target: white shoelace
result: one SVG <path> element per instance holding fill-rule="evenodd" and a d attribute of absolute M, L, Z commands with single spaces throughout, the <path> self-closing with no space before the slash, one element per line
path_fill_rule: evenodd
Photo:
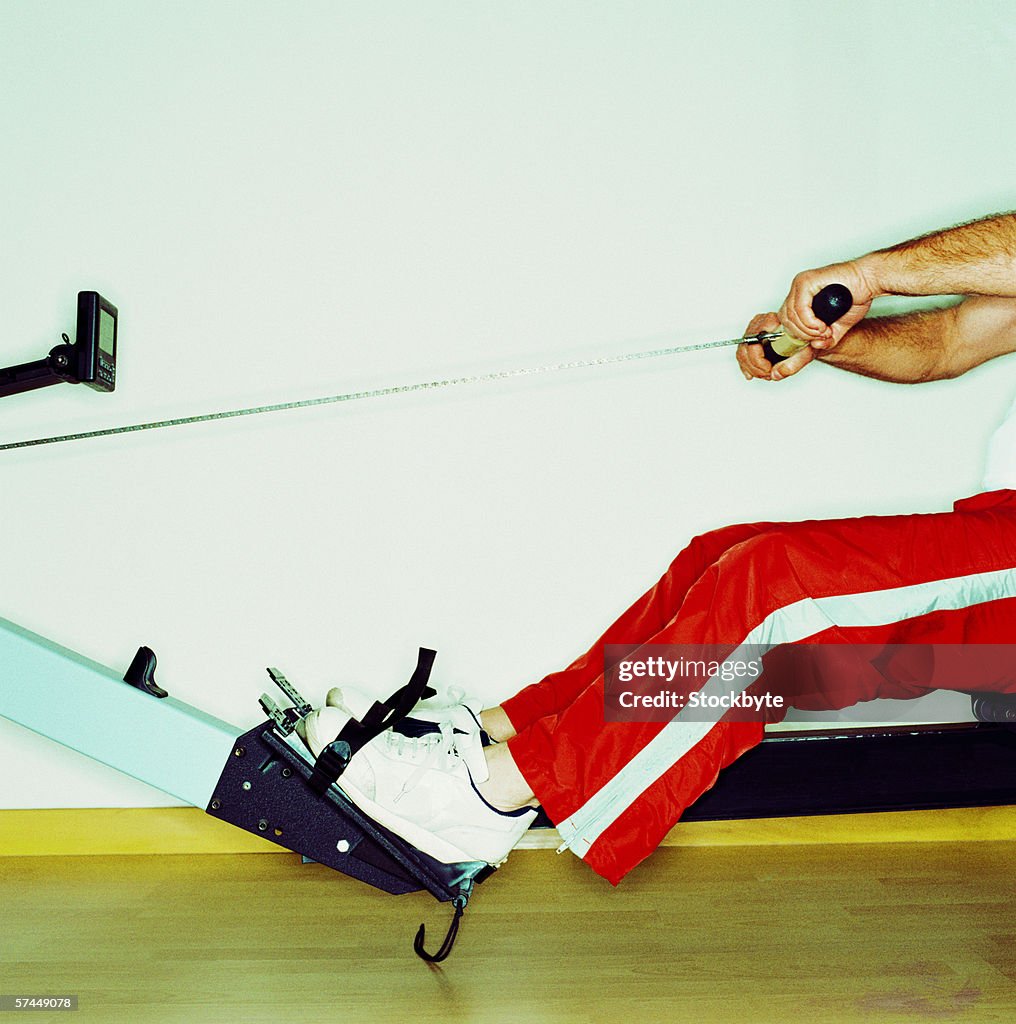
<path fill-rule="evenodd" d="M 460 759 L 451 722 L 440 722 L 437 730 L 421 736 L 408 736 L 390 729 L 382 734 L 387 750 L 396 757 L 403 758 L 419 765 L 422 771 L 428 768 L 447 769 Z"/>
<path fill-rule="evenodd" d="M 411 793 L 419 780 L 430 770 L 449 770 L 463 763 L 455 745 L 451 723 L 440 723 L 440 732 L 434 732 L 418 737 L 411 737 L 389 730 L 383 734 L 387 751 L 396 757 L 416 763 L 417 767 L 405 781 L 393 803 L 397 803 L 405 796 Z"/>

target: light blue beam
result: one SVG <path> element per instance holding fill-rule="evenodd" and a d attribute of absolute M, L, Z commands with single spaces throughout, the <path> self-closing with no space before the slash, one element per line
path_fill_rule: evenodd
<path fill-rule="evenodd" d="M 237 736 L 245 731 L 176 699 L 154 697 L 124 682 L 119 673 L 0 617 L 0 715 L 200 808 L 206 807 Z"/>

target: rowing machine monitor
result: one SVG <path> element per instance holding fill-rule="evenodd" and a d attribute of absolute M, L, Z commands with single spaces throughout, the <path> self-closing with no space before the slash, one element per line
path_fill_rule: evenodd
<path fill-rule="evenodd" d="M 63 335 L 63 343 L 54 347 L 44 359 L 0 369 L 0 397 L 40 388 L 61 382 L 84 383 L 98 391 L 112 392 L 115 388 L 118 310 L 114 305 L 93 290 L 78 293 L 77 334 L 75 343 L 71 344 L 67 334 Z"/>
<path fill-rule="evenodd" d="M 117 326 L 117 308 L 96 292 L 85 291 L 78 294 L 77 334 L 76 338 L 77 360 L 77 379 L 96 390 L 110 392 L 115 389 Z"/>

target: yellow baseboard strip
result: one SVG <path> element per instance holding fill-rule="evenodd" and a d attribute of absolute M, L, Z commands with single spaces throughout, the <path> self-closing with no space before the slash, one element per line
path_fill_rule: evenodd
<path fill-rule="evenodd" d="M 277 853 L 289 852 L 270 842 L 215 819 L 198 808 L 129 808 L 0 810 L 0 856 Z M 803 845 L 812 844 L 879 843 L 1016 840 L 1016 807 L 988 807 L 728 821 L 690 822 L 678 824 L 663 841 L 664 846 Z M 533 830 L 519 844 L 520 849 L 551 849 L 561 844 L 556 830 Z"/>
<path fill-rule="evenodd" d="M 282 852 L 278 846 L 210 816 L 200 809 L 191 807 L 154 808 L 95 808 L 0 810 L 0 856 L 66 855 L 171 854 Z"/>

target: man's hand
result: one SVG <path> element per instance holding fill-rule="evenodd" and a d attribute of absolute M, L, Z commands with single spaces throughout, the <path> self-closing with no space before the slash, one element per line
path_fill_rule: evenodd
<path fill-rule="evenodd" d="M 921 236 L 852 260 L 798 273 L 778 313 L 759 314 L 749 322 L 745 335 L 780 329 L 809 344 L 773 367 L 765 357 L 761 344 L 740 344 L 737 351 L 738 363 L 746 379 L 778 380 L 793 375 L 817 358 L 851 372 L 887 381 L 911 383 L 952 378 L 998 355 L 1016 352 L 1016 212 L 995 215 Z M 874 298 L 883 295 L 930 296 L 967 296 L 957 307 L 865 319 Z M 835 282 L 849 288 L 854 301 L 849 311 L 831 325 L 824 324 L 813 312 L 812 303 L 819 290 Z"/>
<path fill-rule="evenodd" d="M 790 290 L 779 311 L 779 319 L 790 333 L 811 343 L 815 349 L 829 349 L 835 346 L 851 328 L 866 316 L 875 297 L 880 293 L 871 268 L 863 259 L 835 264 L 797 274 L 792 282 Z M 822 288 L 833 283 L 844 284 L 850 291 L 854 301 L 852 307 L 831 326 L 822 322 L 812 310 L 813 299 Z"/>
<path fill-rule="evenodd" d="M 810 345 L 798 351 L 788 358 L 774 365 L 764 356 L 762 344 L 750 343 L 743 343 L 737 347 L 737 361 L 746 380 L 758 379 L 779 380 L 796 373 L 814 359 L 816 354 Z M 777 314 L 770 312 L 756 315 L 747 325 L 744 336 L 784 329 Z"/>
<path fill-rule="evenodd" d="M 738 363 L 746 379 L 779 380 L 796 374 L 824 351 L 834 348 L 851 328 L 865 318 L 876 295 L 881 294 L 874 278 L 873 267 L 867 264 L 867 256 L 858 260 L 840 263 L 799 273 L 793 280 L 791 288 L 778 313 L 757 314 L 751 321 L 745 331 L 746 336 L 765 331 L 782 330 L 810 344 L 788 358 L 774 365 L 767 360 L 760 344 L 741 344 L 737 351 Z M 822 322 L 811 309 L 814 297 L 823 287 L 835 283 L 846 285 L 854 299 L 851 308 L 831 326 Z"/>

